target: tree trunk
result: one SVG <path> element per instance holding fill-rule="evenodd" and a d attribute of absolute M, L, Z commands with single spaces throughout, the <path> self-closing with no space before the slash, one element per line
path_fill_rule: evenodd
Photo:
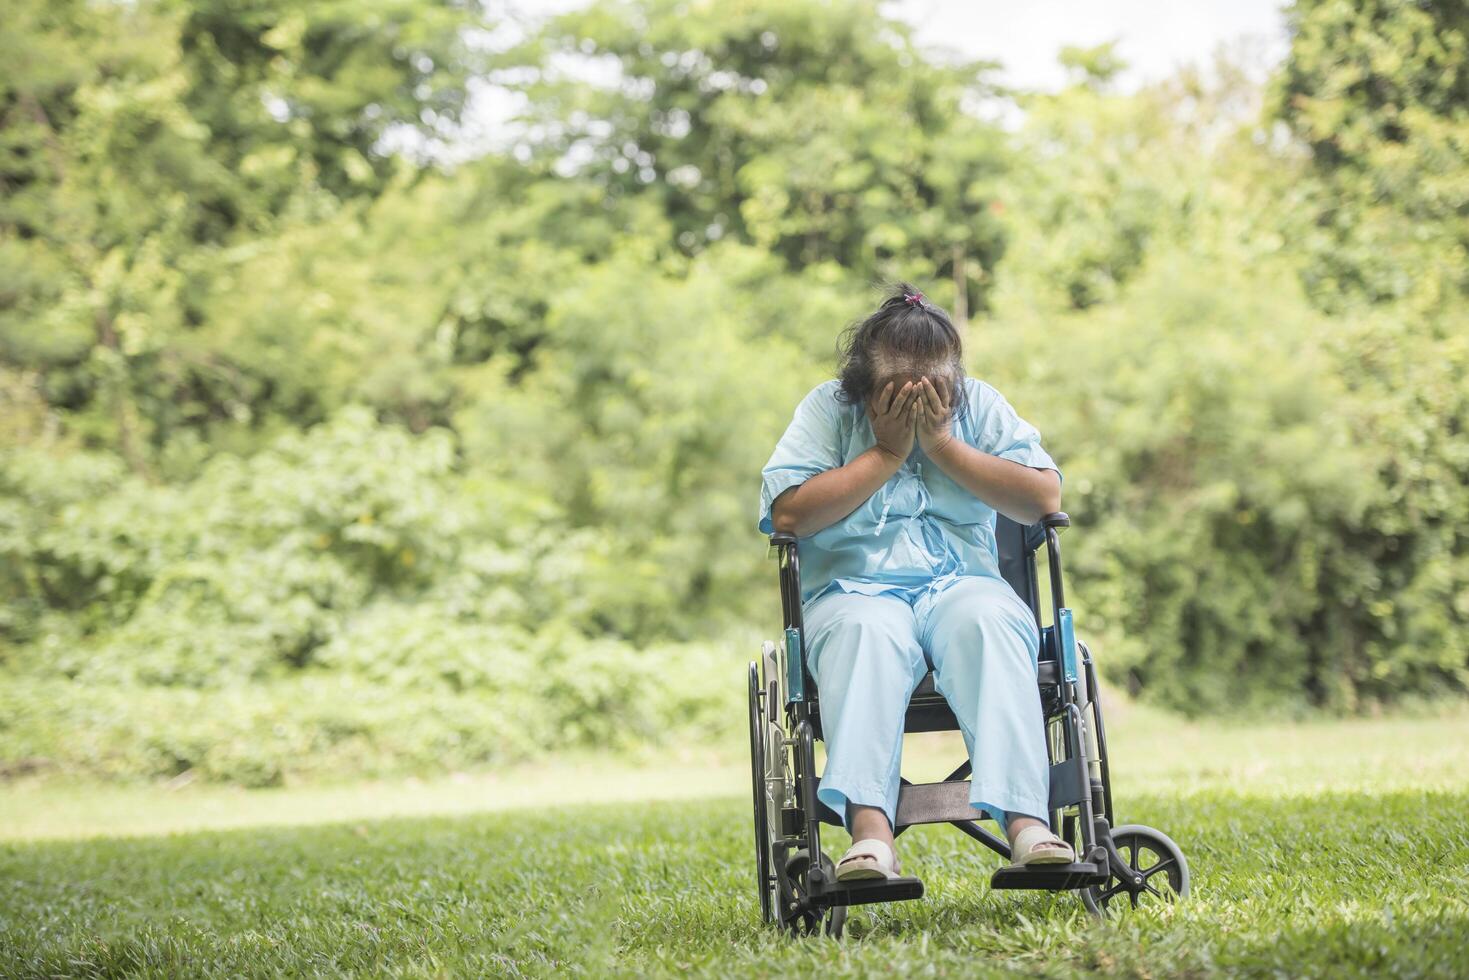
<path fill-rule="evenodd" d="M 955 296 L 953 312 L 956 324 L 961 327 L 967 326 L 968 320 L 968 307 L 967 284 L 963 246 L 955 245 L 952 252 L 952 265 Z"/>
<path fill-rule="evenodd" d="M 116 416 L 120 452 L 131 470 L 136 474 L 152 482 L 153 475 L 139 443 L 138 411 L 130 393 L 126 357 L 121 349 L 111 315 L 104 309 L 98 309 L 94 319 L 97 342 L 108 351 L 109 393 Z"/>

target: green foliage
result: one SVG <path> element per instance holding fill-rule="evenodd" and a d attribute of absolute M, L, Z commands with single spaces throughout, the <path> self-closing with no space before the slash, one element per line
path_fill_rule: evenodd
<path fill-rule="evenodd" d="M 1060 48 L 1057 61 L 1071 72 L 1075 79 L 1092 88 L 1099 88 L 1110 83 L 1128 66 L 1116 51 L 1116 40 L 1088 48 L 1067 45 Z"/>
<path fill-rule="evenodd" d="M 1314 302 L 1332 311 L 1359 297 L 1375 302 L 1406 299 L 1419 309 L 1461 304 L 1469 286 L 1469 128 L 1469 7 L 1462 0 L 1342 2 L 1338 0 L 1296 0 L 1290 11 L 1293 39 L 1290 58 L 1274 81 L 1271 94 L 1279 114 L 1311 149 L 1318 182 L 1309 187 L 1295 232 L 1308 259 L 1304 272 Z"/>
<path fill-rule="evenodd" d="M 1346 291 L 1322 314 L 1312 252 L 1300 240 L 1298 207 L 1324 186 L 1316 163 L 1271 140 L 1268 118 L 1253 122 L 1249 87 L 1222 67 L 1213 83 L 1191 73 L 1123 100 L 1082 86 L 1036 102 L 1021 138 L 1044 153 L 1031 176 L 1018 177 L 1010 274 L 997 291 L 994 320 L 977 339 L 976 359 L 1029 417 L 1047 419 L 1043 432 L 1068 475 L 1067 508 L 1078 520 L 1068 570 L 1077 580 L 1071 593 L 1106 674 L 1136 692 L 1187 712 L 1304 708 L 1369 711 L 1411 692 L 1460 694 L 1469 688 L 1469 650 L 1464 641 L 1469 590 L 1461 525 L 1466 505 L 1465 336 L 1469 313 L 1462 301 L 1363 308 Z M 1142 215 L 1148 230 L 1138 249 L 1090 251 L 1073 243 L 1125 242 L 1128 214 Z M 1044 226 L 1049 200 L 1065 204 L 1067 220 Z M 1038 357 L 1032 339 L 1042 336 L 1066 358 Z M 1123 184 L 1105 182 L 1121 174 L 1142 196 L 1131 206 Z M 1076 201 L 1117 202 L 1088 212 Z"/>
<path fill-rule="evenodd" d="M 303 5 L 193 1 L 13 3 L 0 48 L 0 759 L 125 776 L 198 772 L 258 784 L 336 768 L 376 771 L 493 762 L 565 744 L 626 744 L 676 731 L 737 726 L 725 672 L 776 626 L 774 575 L 754 530 L 754 478 L 800 395 L 830 374 L 837 331 L 872 307 L 881 277 L 912 279 L 968 323 L 971 366 L 1038 425 L 1066 473 L 1075 605 L 1108 675 L 1145 697 L 1194 712 L 1256 708 L 1349 711 L 1469 689 L 1464 268 L 1464 26 L 1462 5 L 1297 3 L 1290 59 L 1265 91 L 1227 61 L 1122 95 L 1112 47 L 1062 52 L 1076 83 L 1053 95 L 1019 95 L 1025 124 L 1009 133 L 976 115 L 991 65 L 937 59 L 868 2 L 596 2 L 495 51 L 479 7 L 427 0 Z M 430 159 L 462 114 L 467 80 L 483 71 L 524 98 L 514 144 L 449 168 Z"/>
<path fill-rule="evenodd" d="M 794 268 L 833 262 L 863 278 L 876 274 L 898 277 L 919 262 L 942 276 L 955 274 L 955 261 L 991 268 L 1004 250 L 998 223 L 985 208 L 1007 163 L 1002 134 L 965 111 L 963 105 L 992 91 L 985 62 L 938 63 L 915 48 L 906 25 L 880 17 L 872 0 L 795 4 L 772 0 L 734 5 L 658 0 L 631 4 L 609 0 L 561 17 L 504 63 L 530 69 L 528 119 L 545 137 L 527 142 L 535 160 L 566 161 L 613 197 L 644 196 L 657 202 L 681 251 L 692 254 L 727 236 L 769 251 Z M 553 57 L 576 52 L 617 66 L 616 82 L 603 88 L 554 71 Z M 986 283 L 978 278 L 965 283 L 965 309 L 981 307 Z"/>
<path fill-rule="evenodd" d="M 1015 230 L 1007 267 L 1014 265 L 1033 301 L 1077 310 L 1117 299 L 1119 291 L 1142 263 L 1150 240 L 1167 207 L 1157 175 L 1143 169 L 1150 162 L 1138 146 L 1165 148 L 1170 120 L 1152 99 L 1109 96 L 1083 83 L 1055 96 L 1037 96 L 1029 100 L 1028 124 L 1017 139 L 1019 152 L 1029 161 L 1006 187 L 1010 193 L 996 203 Z"/>
<path fill-rule="evenodd" d="M 16 2 L 0 52 L 0 188 L 0 358 L 41 374 L 48 402 L 69 411 L 69 424 L 86 442 L 118 449 L 135 472 L 151 473 L 177 430 L 241 415 L 271 389 L 271 375 L 247 375 L 231 351 L 194 342 L 196 328 L 213 318 L 203 299 L 246 252 L 259 250 L 275 229 L 322 220 L 353 198 L 376 196 L 403 166 L 386 148 L 387 136 L 412 131 L 429 137 L 457 118 L 474 61 L 460 39 L 470 21 L 463 7 L 431 2 L 297 4 L 257 2 L 244 6 L 209 2 L 83 3 Z M 310 406 L 286 404 L 284 412 L 310 415 Z"/>
<path fill-rule="evenodd" d="M 442 428 L 418 434 L 377 422 L 363 409 L 346 409 L 330 423 L 287 437 L 247 459 L 218 455 L 189 484 L 161 489 L 120 471 L 73 465 L 73 485 L 61 487 L 36 451 L 12 452 L 7 563 L 27 571 L 10 607 L 4 667 L 20 677 L 0 710 L 8 754 L 108 774 L 165 775 L 192 767 L 211 777 L 256 783 L 343 766 L 371 771 L 494 762 L 521 757 L 538 745 L 631 745 L 689 725 L 719 730 L 729 697 L 699 679 L 718 675 L 695 667 L 713 655 L 708 645 L 628 644 L 590 637 L 574 625 L 598 616 L 611 575 L 595 537 L 556 536 L 552 506 L 499 480 L 458 470 L 454 437 Z M 673 675 L 647 669 L 661 660 L 681 665 Z"/>
<path fill-rule="evenodd" d="M 1370 318 L 1346 326 L 1315 313 L 1290 279 L 1246 281 L 1177 261 L 1153 265 L 1120 305 L 1048 323 L 1055 340 L 1077 353 L 1063 361 L 1035 365 L 1035 394 L 1022 412 L 1062 420 L 1046 436 L 1066 466 L 1068 510 L 1079 518 L 1067 565 L 1082 632 L 1091 637 L 1106 676 L 1188 713 L 1315 704 L 1342 710 L 1367 710 L 1407 691 L 1469 691 L 1469 651 L 1463 632 L 1469 605 L 1463 542 L 1448 531 L 1465 518 L 1465 349 L 1462 327 L 1430 343 L 1404 344 L 1402 325 Z M 1011 339 L 994 345 L 1001 362 L 1027 359 Z M 1028 336 L 1031 324 L 1019 319 L 1001 327 Z M 1085 343 L 1099 334 L 1113 339 L 1106 345 Z"/>

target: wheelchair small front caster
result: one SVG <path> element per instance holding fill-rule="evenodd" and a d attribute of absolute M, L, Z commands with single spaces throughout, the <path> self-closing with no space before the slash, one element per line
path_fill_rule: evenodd
<path fill-rule="evenodd" d="M 813 935 L 822 932 L 832 938 L 841 938 L 845 924 L 848 909 L 844 906 L 834 906 L 824 909 L 814 906 L 806 892 L 807 872 L 809 856 L 805 849 L 798 849 L 787 858 L 782 872 L 778 874 L 781 912 L 780 918 L 782 927 L 794 936 Z M 823 852 L 820 857 L 822 871 L 830 880 L 835 878 L 835 863 Z"/>
<path fill-rule="evenodd" d="M 1171 902 L 1185 897 L 1189 894 L 1190 880 L 1187 860 L 1178 845 L 1162 832 L 1144 825 L 1124 825 L 1111 830 L 1111 837 L 1117 853 L 1124 859 L 1125 867 L 1111 868 L 1109 880 L 1105 884 L 1082 889 L 1078 893 L 1084 905 L 1095 915 L 1104 916 L 1113 910 L 1113 904 L 1124 896 L 1132 908 L 1137 908 L 1143 902 Z"/>

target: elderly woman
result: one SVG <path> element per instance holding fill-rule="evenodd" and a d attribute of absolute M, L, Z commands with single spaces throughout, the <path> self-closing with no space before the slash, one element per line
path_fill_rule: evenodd
<path fill-rule="evenodd" d="M 963 375 L 962 339 L 947 314 L 905 282 L 869 316 L 846 331 L 838 378 L 818 385 L 802 400 L 764 470 L 759 529 L 799 536 L 808 668 L 818 687 L 828 754 L 818 798 L 841 817 L 854 842 L 837 866 L 838 880 L 895 876 L 901 871 L 892 840 L 899 788 L 903 723 L 908 699 L 929 668 L 957 717 L 973 768 L 970 802 L 996 819 L 1009 839 L 1016 864 L 1070 862 L 1075 855 L 1047 826 L 1048 774 L 1042 713 L 1036 678 L 1039 636 L 1031 611 L 1000 575 L 994 531 L 995 511 L 1027 525 L 1060 508 L 1061 473 L 1030 426 L 992 386 Z"/>

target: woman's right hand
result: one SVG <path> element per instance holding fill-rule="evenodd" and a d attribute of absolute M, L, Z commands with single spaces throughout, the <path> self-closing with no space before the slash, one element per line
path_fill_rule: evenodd
<path fill-rule="evenodd" d="M 906 460 L 914 444 L 916 416 L 915 408 L 920 389 L 911 382 L 907 382 L 894 394 L 894 382 L 889 382 L 867 407 L 867 413 L 879 448 L 901 462 Z"/>

